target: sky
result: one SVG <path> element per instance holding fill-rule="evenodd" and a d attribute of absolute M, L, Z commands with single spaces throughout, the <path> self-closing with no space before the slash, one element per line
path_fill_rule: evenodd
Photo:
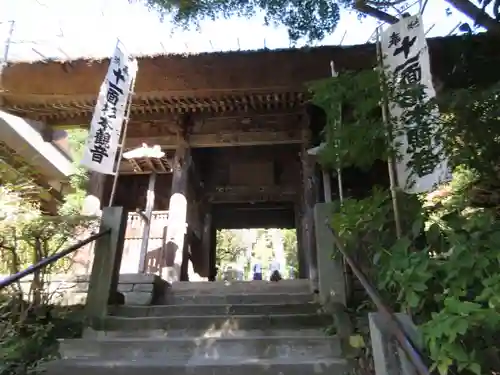
<path fill-rule="evenodd" d="M 286 29 L 282 27 L 264 26 L 263 16 L 259 14 L 251 19 L 234 19 L 202 22 L 200 30 L 190 30 L 186 31 L 173 27 L 168 20 L 161 22 L 157 13 L 149 11 L 141 2 L 129 4 L 128 0 L 0 0 L 0 59 L 7 57 L 7 61 L 34 61 L 52 58 L 65 60 L 83 57 L 94 58 L 108 57 L 113 51 L 118 39 L 124 44 L 129 52 L 137 56 L 167 53 L 193 53 L 219 51 L 288 48 L 290 44 Z M 341 15 L 341 21 L 337 28 L 325 39 L 315 45 L 349 45 L 366 43 L 373 34 L 378 22 L 371 18 L 360 21 L 355 13 L 344 11 Z M 460 23 L 468 20 L 458 12 L 453 10 L 445 0 L 429 0 L 423 18 L 428 37 L 448 35 Z M 418 0 L 410 10 L 412 14 L 418 12 Z M 14 21 L 12 36 L 8 38 L 12 21 Z M 304 45 L 304 41 L 299 41 L 298 46 Z M 447 9 L 453 13 L 447 17 Z"/>

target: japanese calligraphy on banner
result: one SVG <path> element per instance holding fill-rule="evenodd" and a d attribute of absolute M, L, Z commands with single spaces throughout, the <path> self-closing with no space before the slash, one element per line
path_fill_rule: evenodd
<path fill-rule="evenodd" d="M 442 146 L 437 141 L 432 128 L 432 116 L 428 117 L 429 123 L 419 129 L 417 125 L 408 124 L 408 109 L 403 109 L 395 103 L 390 103 L 389 107 L 391 116 L 395 117 L 400 126 L 404 125 L 405 133 L 395 137 L 394 142 L 398 145 L 400 158 L 396 163 L 398 186 L 410 193 L 419 193 L 431 191 L 435 185 L 450 177 L 446 160 L 440 160 Z M 403 18 L 397 23 L 391 26 L 381 34 L 381 50 L 384 57 L 384 64 L 389 76 L 394 84 L 410 85 L 415 84 L 423 85 L 427 98 L 432 98 L 436 95 L 432 81 L 429 54 L 422 21 L 420 15 Z M 419 162 L 412 165 L 415 154 L 419 155 Z"/>
<path fill-rule="evenodd" d="M 114 53 L 110 60 L 110 64 L 104 81 L 101 86 L 90 127 L 89 134 L 81 163 L 81 165 L 90 170 L 105 174 L 114 174 L 114 167 L 124 120 L 132 83 L 135 79 L 138 68 L 137 60 L 129 56 L 124 50 L 120 43 L 118 43 Z"/>

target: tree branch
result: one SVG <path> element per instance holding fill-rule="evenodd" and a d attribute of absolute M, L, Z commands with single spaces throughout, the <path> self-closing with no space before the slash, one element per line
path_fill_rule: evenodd
<path fill-rule="evenodd" d="M 489 16 L 486 12 L 474 5 L 471 1 L 467 0 L 446 0 L 449 4 L 462 13 L 474 20 L 476 24 L 482 26 L 491 32 L 495 34 L 500 35 L 500 23 L 493 18 Z"/>
<path fill-rule="evenodd" d="M 354 9 L 360 12 L 378 19 L 389 24 L 394 24 L 399 21 L 396 17 L 389 14 L 381 10 L 375 8 L 369 5 L 367 5 L 365 0 L 356 0 L 354 5 Z"/>

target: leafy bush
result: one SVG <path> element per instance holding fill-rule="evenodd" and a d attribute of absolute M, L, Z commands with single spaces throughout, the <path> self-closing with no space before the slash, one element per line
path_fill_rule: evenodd
<path fill-rule="evenodd" d="M 79 168 L 71 179 L 73 192 L 66 197 L 66 201 L 60 209 L 61 216 L 47 216 L 40 207 L 40 197 L 47 194 L 41 187 L 34 183 L 34 179 L 30 172 L 33 169 L 26 165 L 15 180 L 8 180 L 6 174 L 2 174 L 3 184 L 0 188 L 0 272 L 4 274 L 14 274 L 60 251 L 77 241 L 78 237 L 87 233 L 96 223 L 95 218 L 78 216 L 85 193 L 83 188 L 87 174 Z M 0 291 L 0 375 L 23 375 L 37 371 L 38 364 L 57 356 L 57 338 L 80 337 L 82 329 L 82 311 L 81 306 L 66 307 L 54 305 L 53 296 L 47 292 L 46 284 L 47 276 L 53 273 L 65 273 L 73 263 L 70 256 L 34 273 L 29 291 L 23 290 L 20 284 L 16 283 Z M 85 136 L 85 132 L 76 132 L 71 139 L 72 143 L 81 144 Z"/>
<path fill-rule="evenodd" d="M 500 176 L 499 172 L 500 158 L 500 84 L 493 84 L 487 88 L 474 87 L 441 94 L 437 99 L 423 103 L 420 88 L 409 88 L 403 97 L 418 104 L 407 112 L 406 122 L 402 124 L 391 118 L 389 124 L 397 131 L 406 131 L 407 124 L 415 124 L 428 133 L 436 134 L 445 146 L 438 157 L 448 159 L 454 170 L 453 180 L 430 194 L 419 196 L 397 193 L 403 235 L 398 239 L 396 234 L 391 194 L 383 188 L 376 189 L 365 199 L 347 199 L 333 210 L 332 223 L 345 247 L 359 262 L 394 310 L 408 312 L 421 329 L 428 354 L 441 374 L 452 372 L 482 374 L 500 372 L 500 285 L 498 249 L 500 245 Z M 375 159 L 384 160 L 395 152 L 386 140 L 386 130 L 376 109 L 381 97 L 379 84 L 373 72 L 347 74 L 312 84 L 313 102 L 325 110 L 328 120 L 324 132 L 327 145 L 322 156 L 322 163 L 327 166 L 352 166 L 369 169 Z M 433 150 L 425 149 L 413 154 L 414 167 L 423 164 Z M 352 307 L 365 318 L 367 309 L 374 309 L 366 298 Z M 359 333 L 367 334 L 366 319 L 358 320 Z M 392 101 L 400 103 L 401 95 L 390 89 L 388 94 Z M 339 107 L 346 111 L 346 100 L 352 107 L 342 114 L 342 124 L 338 121 L 340 114 Z M 441 115 L 431 111 L 435 105 L 439 105 Z"/>
<path fill-rule="evenodd" d="M 0 312 L 0 375 L 22 375 L 36 372 L 39 365 L 46 361 L 56 358 L 58 354 L 57 338 L 72 338 L 81 336 L 83 327 L 81 318 L 82 312 L 80 306 L 66 307 L 47 305 L 32 306 L 34 305 L 21 299 L 19 293 L 3 293 L 1 297 Z"/>

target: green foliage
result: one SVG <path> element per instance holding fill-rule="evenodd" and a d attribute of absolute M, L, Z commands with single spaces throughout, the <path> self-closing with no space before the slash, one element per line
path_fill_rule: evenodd
<path fill-rule="evenodd" d="M 446 140 L 447 153 L 454 165 L 467 165 L 480 173 L 484 177 L 497 179 L 498 167 L 500 159 L 500 119 L 498 115 L 500 94 L 500 83 L 494 83 L 488 88 L 470 87 L 450 93 L 439 100 L 440 106 L 446 109 L 447 115 L 443 116 L 441 130 Z"/>
<path fill-rule="evenodd" d="M 68 308 L 44 305 L 35 306 L 21 299 L 19 295 L 13 293 L 7 297 L 4 293 L 0 299 L 0 373 L 7 375 L 21 375 L 38 373 L 38 367 L 43 363 L 54 358 L 58 355 L 58 338 L 70 338 L 81 337 L 83 328 L 81 307 Z"/>
<path fill-rule="evenodd" d="M 93 224 L 93 218 L 79 216 L 81 201 L 84 196 L 83 186 L 87 175 L 77 168 L 77 173 L 71 178 L 73 192 L 68 195 L 60 216 L 46 216 L 40 208 L 40 197 L 49 194 L 35 183 L 32 174 L 21 170 L 15 179 L 10 174 L 2 173 L 3 184 L 0 188 L 0 273 L 5 274 L 17 273 L 35 263 L 62 250 L 73 242 Z M 0 291 L 0 373 L 22 375 L 37 371 L 37 366 L 57 354 L 57 339 L 81 335 L 82 324 L 81 313 L 75 318 L 73 312 L 61 307 L 52 306 L 52 295 L 46 292 L 46 276 L 53 272 L 64 273 L 72 263 L 70 258 L 65 258 L 32 274 L 30 287 L 28 291 L 17 284 Z M 77 153 L 74 160 L 79 160 L 85 133 L 77 132 L 69 136 Z"/>
<path fill-rule="evenodd" d="M 386 159 L 388 149 L 385 135 L 385 131 L 379 109 L 379 104 L 381 99 L 379 79 L 377 73 L 372 71 L 364 71 L 360 72 L 347 72 L 334 78 L 329 78 L 311 83 L 309 88 L 313 93 L 312 103 L 322 108 L 327 114 L 327 121 L 324 131 L 324 138 L 328 145 L 319 156 L 323 165 L 327 167 L 336 167 L 340 160 L 343 167 L 356 166 L 363 168 L 369 168 L 375 159 Z M 356 103 L 354 108 L 351 103 Z M 363 102 L 358 98 L 364 98 Z"/>
<path fill-rule="evenodd" d="M 422 170 L 432 167 L 442 158 L 447 158 L 454 169 L 453 180 L 431 194 L 420 197 L 397 193 L 403 233 L 401 239 L 396 236 L 391 194 L 386 190 L 376 189 L 365 199 L 346 199 L 341 207 L 337 202 L 332 214 L 332 224 L 346 248 L 375 283 L 386 301 L 396 311 L 408 311 L 421 329 L 427 351 L 439 373 L 458 372 L 467 374 L 497 373 L 500 369 L 500 321 L 499 314 L 500 278 L 498 274 L 498 250 L 500 239 L 500 178 L 498 166 L 500 161 L 499 84 L 495 83 L 488 88 L 469 88 L 441 94 L 436 100 L 426 100 L 421 87 L 399 87 L 399 92 L 389 81 L 387 97 L 407 109 L 402 122 L 389 118 L 388 123 L 395 133 L 408 132 L 415 124 L 429 138 L 435 138 L 442 142 L 444 148 L 435 154 L 428 145 L 415 152 L 418 147 L 410 142 L 409 152 L 413 152 L 413 167 Z M 393 152 L 386 141 L 385 129 L 376 110 L 381 96 L 378 82 L 372 72 L 346 74 L 338 78 L 312 83 L 313 102 L 324 109 L 328 118 L 324 133 L 326 145 L 321 161 L 325 166 L 352 166 L 360 168 L 370 167 L 374 159 L 385 159 Z M 370 302 L 363 300 L 356 307 L 357 313 L 366 314 L 366 309 L 374 309 Z M 356 325 L 362 334 L 368 334 L 367 325 L 358 321 Z M 440 114 L 432 110 L 439 104 Z M 339 127 L 340 114 L 343 122 Z"/>
<path fill-rule="evenodd" d="M 236 262 L 239 257 L 244 253 L 245 249 L 242 237 L 240 234 L 235 231 L 229 230 L 219 230 L 216 235 L 217 253 L 217 264 L 219 268 L 230 263 Z"/>
<path fill-rule="evenodd" d="M 299 269 L 298 264 L 298 247 L 296 231 L 295 229 L 283 229 L 281 230 L 283 237 L 283 243 L 285 255 L 285 258 L 287 266 L 292 268 L 294 273 L 294 277 L 298 277 L 298 273 Z"/>
<path fill-rule="evenodd" d="M 493 209 L 470 208 L 472 197 L 467 196 L 476 180 L 476 176 L 466 170 L 457 170 L 447 196 L 425 207 L 406 212 L 403 224 L 404 236 L 396 241 L 393 222 L 384 218 L 391 216 L 391 203 L 388 192 L 375 191 L 372 197 L 360 200 L 347 199 L 340 212 L 333 215 L 332 222 L 347 247 L 354 254 L 383 294 L 385 301 L 391 301 L 394 310 L 411 311 L 416 323 L 420 324 L 430 356 L 441 372 L 445 374 L 451 364 L 460 371 L 466 369 L 478 374 L 480 368 L 487 367 L 491 370 L 499 370 L 494 365 L 498 358 L 497 342 L 500 337 L 500 299 L 500 279 L 497 274 L 500 225 Z"/>
<path fill-rule="evenodd" d="M 310 41 L 322 40 L 335 28 L 339 20 L 340 10 L 338 2 L 323 0 L 314 1 L 282 0 L 260 0 L 256 1 L 238 0 L 215 1 L 183 0 L 143 0 L 150 8 L 159 11 L 161 15 L 172 15 L 174 23 L 182 27 L 197 26 L 200 20 L 207 19 L 215 20 L 219 18 L 227 18 L 238 16 L 249 18 L 260 12 L 264 12 L 266 24 L 283 25 L 288 29 L 290 40 L 295 41 L 301 38 L 305 38 Z"/>
<path fill-rule="evenodd" d="M 68 138 L 74 162 L 74 173 L 70 178 L 70 184 L 72 189 L 71 193 L 66 195 L 64 204 L 59 208 L 59 213 L 64 216 L 79 215 L 81 211 L 84 199 L 86 196 L 86 185 L 88 181 L 88 173 L 84 168 L 80 167 L 79 163 L 83 154 L 84 145 L 88 134 L 88 130 L 80 129 L 68 130 Z"/>
<path fill-rule="evenodd" d="M 320 41 L 333 32 L 339 23 L 341 11 L 351 11 L 357 0 L 336 0 L 332 1 L 324 0 L 308 0 L 304 1 L 294 0 L 160 0 L 128 0 L 132 2 L 141 1 L 153 10 L 159 12 L 162 19 L 166 16 L 171 16 L 174 24 L 186 28 L 192 26 L 198 27 L 201 20 L 215 20 L 223 18 L 240 17 L 249 18 L 258 14 L 264 14 L 265 24 L 282 25 L 287 29 L 291 42 L 296 42 L 300 39 L 304 39 L 308 42 Z M 476 17 L 475 13 L 468 11 L 476 7 L 475 3 L 483 6 L 487 11 L 491 11 L 496 17 L 500 8 L 500 0 L 489 1 L 483 0 L 447 0 L 452 4 L 461 2 L 462 6 L 456 8 L 463 12 L 472 19 Z M 414 3 L 407 0 L 364 0 L 367 5 L 385 11 L 397 9 L 401 12 Z M 465 29 L 472 33 L 472 29 L 468 24 L 464 24 Z M 447 9 L 446 16 L 451 15 L 451 10 Z M 367 15 L 360 14 L 360 18 Z"/>

